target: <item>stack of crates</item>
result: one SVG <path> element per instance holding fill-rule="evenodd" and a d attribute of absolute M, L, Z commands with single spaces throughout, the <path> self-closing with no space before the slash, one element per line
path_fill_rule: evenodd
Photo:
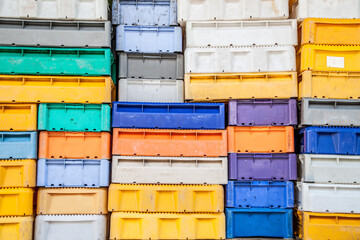
<path fill-rule="evenodd" d="M 298 180 L 295 197 L 297 208 L 296 215 L 296 235 L 300 238 L 306 240 L 314 239 L 318 240 L 337 239 L 347 240 L 359 238 L 360 234 L 360 180 L 359 176 L 360 156 L 360 74 L 359 59 L 360 47 L 360 13 L 358 9 L 360 3 L 358 0 L 340 1 L 331 0 L 323 1 L 298 0 L 294 3 L 291 15 L 299 21 L 299 46 L 298 57 L 300 108 L 301 117 L 299 135 Z"/>

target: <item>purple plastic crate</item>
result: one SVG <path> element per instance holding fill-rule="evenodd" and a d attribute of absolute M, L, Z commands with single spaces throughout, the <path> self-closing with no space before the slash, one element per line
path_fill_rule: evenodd
<path fill-rule="evenodd" d="M 229 180 L 247 181 L 251 180 L 264 181 L 288 181 L 297 179 L 296 154 L 245 154 L 229 153 Z"/>
<path fill-rule="evenodd" d="M 228 108 L 228 125 L 239 126 L 280 126 L 297 125 L 297 104 L 296 99 L 272 99 L 266 100 L 252 99 L 250 100 L 230 100 Z"/>

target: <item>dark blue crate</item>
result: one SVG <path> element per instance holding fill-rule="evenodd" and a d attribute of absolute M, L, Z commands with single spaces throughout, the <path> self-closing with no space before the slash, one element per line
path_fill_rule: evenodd
<path fill-rule="evenodd" d="M 225 129 L 225 106 L 221 103 L 140 103 L 118 102 L 114 102 L 113 107 L 112 128 L 148 128 L 171 129 Z"/>
<path fill-rule="evenodd" d="M 0 132 L 0 159 L 37 159 L 37 132 Z"/>

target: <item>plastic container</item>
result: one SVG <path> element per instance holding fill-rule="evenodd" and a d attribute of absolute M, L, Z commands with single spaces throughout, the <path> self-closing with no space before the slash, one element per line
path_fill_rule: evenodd
<path fill-rule="evenodd" d="M 94 104 L 39 104 L 39 116 L 38 120 L 39 124 L 38 129 L 40 130 L 53 131 L 90 131 L 95 132 L 106 131 L 110 131 L 110 118 L 111 112 L 110 105 L 102 104 L 104 105 Z"/>
<path fill-rule="evenodd" d="M 225 129 L 225 105 L 221 103 L 142 103 L 120 102 L 114 102 L 112 110 L 112 128 L 149 128 L 172 129 Z"/>
<path fill-rule="evenodd" d="M 116 29 L 116 51 L 125 52 L 157 53 L 182 53 L 182 29 L 179 27 L 168 27 L 146 26 L 133 26 L 119 25 Z"/>
<path fill-rule="evenodd" d="M 260 100 L 252 99 L 250 100 L 230 100 L 228 106 L 228 125 L 243 126 L 276 126 L 297 125 L 297 104 L 296 99 L 274 99 Z"/>
<path fill-rule="evenodd" d="M 0 131 L 37 131 L 37 104 L 0 104 Z"/>
<path fill-rule="evenodd" d="M 29 216 L 33 215 L 33 199 L 35 191 L 31 188 L 0 188 L 0 200 L 1 198 L 0 207 L 0 217 L 7 216 Z"/>
<path fill-rule="evenodd" d="M 289 181 L 297 179 L 297 175 L 296 154 L 243 154 L 230 153 L 228 157 L 229 157 L 229 180 L 247 181 L 251 181 L 255 180 L 260 181 Z"/>
<path fill-rule="evenodd" d="M 1 228 L 0 235 L 0 239 L 22 240 L 32 240 L 33 234 L 33 225 L 34 219 L 31 215 L 26 217 L 0 217 L 0 224 Z"/>
<path fill-rule="evenodd" d="M 112 183 L 132 183 L 153 184 L 157 183 L 166 184 L 227 184 L 228 180 L 227 157 L 216 158 L 202 157 L 195 158 L 187 157 L 155 157 L 133 156 L 113 156 L 112 161 Z"/>
<path fill-rule="evenodd" d="M 37 132 L 0 132 L 0 159 L 37 159 Z"/>
<path fill-rule="evenodd" d="M 0 188 L 13 187 L 36 187 L 36 160 L 0 160 Z"/>

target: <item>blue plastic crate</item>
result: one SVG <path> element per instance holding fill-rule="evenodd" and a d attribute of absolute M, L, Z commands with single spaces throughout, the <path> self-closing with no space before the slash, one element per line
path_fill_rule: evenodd
<path fill-rule="evenodd" d="M 164 26 L 177 25 L 177 5 L 176 0 L 114 0 L 112 4 L 112 23 L 115 25 L 134 25 L 145 26 L 149 25 L 154 26 Z"/>
<path fill-rule="evenodd" d="M 39 159 L 37 165 L 37 186 L 40 187 L 108 187 L 110 179 L 110 160 L 92 160 L 70 159 Z"/>
<path fill-rule="evenodd" d="M 300 145 L 299 143 L 301 153 L 316 154 L 330 154 L 353 155 L 360 155 L 360 128 L 340 127 L 306 127 L 308 128 L 301 129 L 299 133 L 300 141 Z"/>
<path fill-rule="evenodd" d="M 289 239 L 293 239 L 293 220 L 292 209 L 271 209 L 265 208 L 243 209 L 225 208 L 226 220 L 226 234 L 228 239 L 236 238 L 249 237 L 272 237 Z"/>
<path fill-rule="evenodd" d="M 249 181 L 245 182 L 241 181 L 229 181 L 225 188 L 226 192 L 226 207 L 237 208 L 294 208 L 294 187 L 293 183 L 289 181 L 285 182 L 257 181 Z"/>
<path fill-rule="evenodd" d="M 171 129 L 225 129 L 225 106 L 221 103 L 141 103 L 119 102 L 114 102 L 113 107 L 112 128 L 148 128 Z"/>
<path fill-rule="evenodd" d="M 116 29 L 116 51 L 124 52 L 147 53 L 178 53 L 182 52 L 182 31 L 180 27 L 165 27 L 143 26 L 131 26 L 119 25 Z"/>
<path fill-rule="evenodd" d="M 37 132 L 0 132 L 0 159 L 37 159 Z"/>

